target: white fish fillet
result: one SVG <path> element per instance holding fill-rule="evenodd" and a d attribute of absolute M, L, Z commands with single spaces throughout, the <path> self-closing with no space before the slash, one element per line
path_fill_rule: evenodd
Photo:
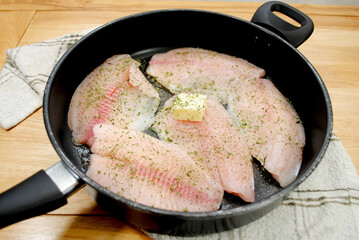
<path fill-rule="evenodd" d="M 175 97 L 173 97 L 166 102 L 163 108 L 157 115 L 153 128 L 158 134 L 160 138 L 174 143 L 185 148 L 190 155 L 198 157 L 201 163 L 205 163 L 212 172 L 214 178 L 219 179 L 224 190 L 240 197 L 247 202 L 252 202 L 255 200 L 254 191 L 254 182 L 251 158 L 247 145 L 241 137 L 241 134 L 232 117 L 218 101 L 208 98 L 206 102 L 204 118 L 202 121 L 190 121 L 176 120 L 173 116 L 171 107 Z"/>
<path fill-rule="evenodd" d="M 107 123 L 122 128 L 132 129 L 141 131 L 147 129 L 153 122 L 155 113 L 159 105 L 160 101 L 159 94 L 147 80 L 139 69 L 139 63 L 131 58 L 129 55 L 115 55 L 107 60 L 88 75 L 78 87 L 75 92 L 72 98 L 68 114 L 68 123 L 73 135 L 74 142 L 81 144 L 87 144 L 91 146 L 93 139 L 93 134 L 92 130 L 93 126 L 99 123 Z"/>
<path fill-rule="evenodd" d="M 232 94 L 229 99 L 228 108 L 236 120 L 238 125 L 241 129 L 241 132 L 246 135 L 247 143 L 251 151 L 251 155 L 258 159 L 279 183 L 283 187 L 288 186 L 297 176 L 300 169 L 302 158 L 302 152 L 305 142 L 305 138 L 304 129 L 296 112 L 289 102 L 269 80 L 257 78 L 259 79 L 248 79 L 238 86 L 236 94 Z"/>
<path fill-rule="evenodd" d="M 234 57 L 224 54 L 198 48 L 181 48 L 172 50 L 166 53 L 154 55 L 151 59 L 147 69 L 147 73 L 155 77 L 158 82 L 170 91 L 175 94 L 182 92 L 188 92 L 201 93 L 214 96 L 222 103 L 227 103 L 228 89 L 231 89 L 234 81 L 238 81 L 238 77 L 247 78 L 255 78 L 265 76 L 265 71 L 243 59 Z"/>
<path fill-rule="evenodd" d="M 144 204 L 159 208 L 176 211 L 192 211 L 197 212 L 218 210 L 223 197 L 223 189 L 219 183 L 215 181 L 205 169 L 191 158 L 185 151 L 176 145 L 161 141 L 146 134 L 135 131 L 123 129 L 118 129 L 112 126 L 104 124 L 98 124 L 93 127 L 95 139 L 91 149 L 93 153 L 90 160 L 90 166 L 88 170 L 87 175 L 99 184 L 124 197 L 135 201 Z"/>

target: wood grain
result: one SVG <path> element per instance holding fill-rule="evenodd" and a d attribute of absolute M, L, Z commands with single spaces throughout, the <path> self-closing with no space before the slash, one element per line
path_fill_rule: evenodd
<path fill-rule="evenodd" d="M 139 12 L 140 11 L 105 11 L 107 12 L 99 11 L 38 11 L 34 17 L 32 23 L 28 28 L 22 39 L 19 45 L 25 45 L 44 40 L 58 37 L 64 34 L 71 33 L 76 33 L 84 30 L 91 29 L 98 27 L 113 20 Z"/>
<path fill-rule="evenodd" d="M 215 2 L 191 1 L 190 3 L 187 1 L 125 1 L 103 0 L 93 0 L 83 1 L 79 0 L 71 1 L 51 1 L 21 0 L 19 1 L 2 1 L 0 4 L 0 9 L 7 10 L 54 10 L 69 11 L 73 10 L 88 11 L 94 10 L 96 11 L 131 10 L 139 10 L 144 11 L 154 9 L 179 8 L 206 9 L 216 11 L 229 11 L 234 12 L 238 11 L 254 12 L 261 3 L 225 2 Z"/>
<path fill-rule="evenodd" d="M 334 16 L 326 16 L 323 25 L 319 25 L 319 21 L 313 34 L 299 49 L 308 59 L 314 66 L 321 76 L 329 92 L 333 106 L 334 132 L 341 140 L 345 148 L 351 157 L 359 174 L 359 137 L 355 133 L 359 132 L 359 126 L 356 124 L 359 119 L 359 97 L 358 93 L 359 87 L 359 32 L 358 30 L 359 18 L 351 18 L 351 21 L 343 21 L 342 17 Z M 334 26 L 327 23 L 335 22 Z"/>
<path fill-rule="evenodd" d="M 257 8 L 262 4 L 260 3 L 250 2 L 227 2 L 223 1 L 219 2 L 211 1 L 207 2 L 201 1 L 134 1 L 98 0 L 89 0 L 85 1 L 81 0 L 66 1 L 44 0 L 18 0 L 16 1 L 6 0 L 0 2 L 0 10 L 59 10 L 63 11 L 82 10 L 108 11 L 119 10 L 128 10 L 145 11 L 153 9 L 181 8 L 204 9 L 213 11 L 242 12 L 254 13 Z M 290 4 L 293 6 L 307 14 L 334 15 L 339 16 L 352 16 L 357 17 L 359 14 L 359 10 L 357 7 L 345 6 L 328 6 L 308 4 Z"/>
<path fill-rule="evenodd" d="M 169 8 L 186 8 L 203 9 L 225 13 L 248 20 L 250 20 L 259 3 L 227 2 L 148 1 L 125 1 L 109 0 L 69 1 L 24 0 L 20 1 L 0 1 L 0 67 L 6 59 L 4 52 L 5 49 L 28 44 L 60 36 L 67 33 L 73 33 L 97 27 L 112 20 L 135 13 L 149 10 Z M 298 50 L 306 56 L 320 74 L 327 87 L 331 97 L 334 115 L 334 132 L 338 135 L 353 161 L 359 173 L 359 127 L 357 123 L 359 119 L 359 7 L 331 6 L 300 4 L 295 6 L 310 16 L 315 24 L 315 30 L 313 34 Z M 86 193 L 86 189 L 82 189 L 68 200 L 67 205 L 50 213 L 12 225 L 0 231 L 0 239 L 149 239 L 146 235 L 132 226 L 110 216 L 108 212 L 101 210 L 93 200 Z M 42 118 L 42 109 L 39 109 L 20 124 L 8 131 L 0 129 L 0 192 L 4 191 L 41 169 L 45 169 L 60 160 L 53 148 L 47 136 Z"/>
<path fill-rule="evenodd" d="M 148 236 L 129 225 L 108 216 L 92 216 L 70 215 L 46 215 L 38 217 L 32 218 L 8 227 L 0 231 L 0 239 L 34 240 L 43 239 L 49 240 L 58 239 L 104 239 L 108 240 L 115 239 L 124 239 L 139 240 L 150 239 Z"/>
<path fill-rule="evenodd" d="M 0 67 L 1 69 L 6 60 L 6 56 L 5 51 L 7 49 L 16 47 L 21 39 L 22 36 L 29 25 L 32 18 L 35 14 L 35 11 L 2 11 L 0 15 Z"/>

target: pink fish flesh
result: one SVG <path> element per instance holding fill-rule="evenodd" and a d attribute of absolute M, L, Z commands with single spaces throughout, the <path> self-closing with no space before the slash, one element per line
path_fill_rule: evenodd
<path fill-rule="evenodd" d="M 238 85 L 236 93 L 229 96 L 228 108 L 234 117 L 243 134 L 246 135 L 246 140 L 252 156 L 259 160 L 263 165 L 279 183 L 283 187 L 288 186 L 297 176 L 300 169 L 302 158 L 302 152 L 305 142 L 305 138 L 304 129 L 297 113 L 289 102 L 269 80 L 257 78 L 259 79 L 249 79 Z"/>
<path fill-rule="evenodd" d="M 157 133 L 161 139 L 172 142 L 186 149 L 189 155 L 195 156 L 199 159 L 201 164 L 205 164 L 211 171 L 214 179 L 219 179 L 224 190 L 240 197 L 247 202 L 253 202 L 255 198 L 254 193 L 254 182 L 251 158 L 247 145 L 243 139 L 239 130 L 235 122 L 232 117 L 219 102 L 214 99 L 208 98 L 206 102 L 204 119 L 201 121 L 184 121 L 173 118 L 171 107 L 174 101 L 174 97 L 166 102 L 162 110 L 157 114 L 153 128 Z"/>
<path fill-rule="evenodd" d="M 295 110 L 287 100 L 269 80 L 260 78 L 266 74 L 264 70 L 253 65 L 242 59 L 237 58 L 207 50 L 192 48 L 173 49 L 166 53 L 153 55 L 146 72 L 155 77 L 158 82 L 174 93 L 186 92 L 207 94 L 216 98 L 223 104 L 228 104 L 228 109 L 234 118 L 250 150 L 251 155 L 259 160 L 278 182 L 283 187 L 289 185 L 297 176 L 301 165 L 303 148 L 305 143 L 304 129 Z"/>
<path fill-rule="evenodd" d="M 141 131 L 147 129 L 153 122 L 155 113 L 159 105 L 160 101 L 159 94 L 147 80 L 139 69 L 139 63 L 131 58 L 129 55 L 115 55 L 107 60 L 88 75 L 77 88 L 72 98 L 68 114 L 68 123 L 72 133 L 74 142 L 81 144 L 87 144 L 91 146 L 93 141 L 93 126 L 99 123 L 107 123 L 122 128 L 134 129 Z"/>
<path fill-rule="evenodd" d="M 125 129 L 121 129 L 105 124 L 96 124 L 93 129 L 95 140 L 92 146 L 91 150 L 94 154 L 90 157 L 90 165 L 87 174 L 91 179 L 115 193 L 126 198 L 140 203 L 159 208 L 176 211 L 186 211 L 197 212 L 218 210 L 223 197 L 223 189 L 219 183 L 215 181 L 202 165 L 195 161 L 184 151 L 179 146 L 159 140 L 141 132 Z"/>
<path fill-rule="evenodd" d="M 154 55 L 151 59 L 147 69 L 147 73 L 155 77 L 158 82 L 170 91 L 175 94 L 182 92 L 188 92 L 201 93 L 214 96 L 222 103 L 227 103 L 228 91 L 239 77 L 246 78 L 255 78 L 265 76 L 265 71 L 243 59 L 234 57 L 224 54 L 198 48 L 181 48 L 172 50 L 166 53 Z"/>

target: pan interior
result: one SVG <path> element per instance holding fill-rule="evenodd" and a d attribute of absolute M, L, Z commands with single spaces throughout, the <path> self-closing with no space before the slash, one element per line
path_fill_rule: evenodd
<path fill-rule="evenodd" d="M 49 111 L 44 113 L 51 124 L 49 125 L 50 138 L 58 152 L 66 164 L 72 166 L 86 182 L 92 183 L 84 174 L 83 157 L 79 157 L 79 148 L 74 145 L 71 140 L 71 135 L 67 122 L 67 114 L 70 101 L 75 89 L 88 74 L 108 58 L 116 54 L 130 53 L 133 58 L 143 60 L 148 58 L 157 53 L 180 47 L 199 47 L 243 58 L 267 71 L 267 76 L 285 96 L 289 98 L 303 122 L 306 135 L 306 145 L 304 149 L 302 166 L 297 180 L 311 171 L 318 162 L 319 152 L 323 149 L 330 123 L 329 108 L 325 93 L 325 89 L 319 77 L 306 59 L 292 47 L 274 35 L 242 20 L 223 15 L 206 12 L 180 10 L 182 11 L 167 11 L 140 15 L 119 20 L 104 26 L 91 33 L 81 40 L 62 58 L 49 79 L 49 89 L 45 96 L 45 104 Z M 283 190 L 278 185 L 262 168 L 256 161 L 254 165 L 256 196 L 256 203 Z M 221 209 L 233 209 L 247 204 L 239 198 L 226 193 Z M 169 27 L 163 27 L 163 19 L 169 22 Z M 301 182 L 295 181 L 289 188 L 293 188 Z"/>
<path fill-rule="evenodd" d="M 254 159 L 253 162 L 253 168 L 254 172 L 255 184 L 256 201 L 259 201 L 268 197 L 281 190 L 281 188 L 279 185 L 272 177 L 262 166 L 258 160 Z M 163 105 L 173 94 L 156 82 L 156 80 L 146 73 L 147 66 L 150 59 L 154 54 L 166 52 L 171 49 L 167 48 L 157 48 L 153 49 L 147 49 L 139 51 L 131 54 L 131 57 L 141 62 L 140 68 L 143 73 L 146 77 L 149 82 L 157 89 L 159 93 L 161 98 L 161 102 L 160 106 L 158 110 L 162 109 Z M 81 166 L 81 170 L 86 173 L 89 162 L 89 158 L 91 153 L 90 149 L 86 146 L 82 145 L 83 146 L 75 146 L 77 153 L 76 159 L 77 165 Z M 221 209 L 230 209 L 239 206 L 248 204 L 240 198 L 231 194 L 226 193 L 223 200 L 221 205 Z M 156 138 L 159 138 L 156 133 L 150 130 L 150 128 L 144 131 L 144 132 Z M 68 135 L 70 132 L 68 129 Z"/>

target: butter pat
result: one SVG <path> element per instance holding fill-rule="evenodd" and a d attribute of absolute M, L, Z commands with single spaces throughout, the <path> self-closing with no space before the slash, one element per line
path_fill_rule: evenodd
<path fill-rule="evenodd" d="M 206 95 L 200 94 L 191 94 L 181 93 L 176 96 L 172 107 L 173 112 L 173 116 L 174 118 L 179 120 L 196 121 L 201 121 L 203 120 L 205 111 Z"/>

